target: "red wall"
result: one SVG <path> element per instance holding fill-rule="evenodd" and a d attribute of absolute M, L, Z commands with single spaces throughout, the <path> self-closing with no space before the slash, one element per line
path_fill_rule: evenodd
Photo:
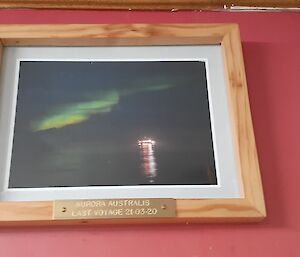
<path fill-rule="evenodd" d="M 300 13 L 260 13 L 182 12 L 135 12 L 131 11 L 117 12 L 85 11 L 24 11 L 0 10 L 0 23 L 159 23 L 235 22 L 240 25 L 254 126 L 264 187 L 268 218 L 260 224 L 194 225 L 147 225 L 125 226 L 41 228 L 10 228 L 0 229 L 0 257 L 100 257 L 114 257 L 118 256 L 127 257 L 198 257 L 202 256 L 235 257 L 283 257 L 300 256 L 300 207 L 299 200 L 300 188 L 298 184 L 300 180 L 300 141 L 299 137 L 300 125 L 299 111 L 300 107 Z"/>

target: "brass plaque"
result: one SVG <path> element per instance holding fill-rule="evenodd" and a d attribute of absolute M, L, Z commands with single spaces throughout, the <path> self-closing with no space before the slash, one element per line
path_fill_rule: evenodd
<path fill-rule="evenodd" d="M 144 218 L 167 217 L 176 217 L 176 199 L 158 199 L 154 198 L 152 199 L 101 199 L 79 200 L 60 200 L 54 201 L 53 215 L 53 219 L 57 220 L 72 219 L 79 219 L 83 220 L 88 219 L 105 219 L 120 218 Z"/>

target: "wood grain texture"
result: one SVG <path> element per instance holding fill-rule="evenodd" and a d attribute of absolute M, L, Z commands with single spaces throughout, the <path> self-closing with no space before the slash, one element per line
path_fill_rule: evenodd
<path fill-rule="evenodd" d="M 204 10 L 219 9 L 224 9 L 224 6 L 236 6 L 259 7 L 279 7 L 283 8 L 292 7 L 299 7 L 300 3 L 299 0 L 237 0 L 233 1 L 227 0 L 188 0 L 190 1 L 182 0 L 132 0 L 128 1 L 120 0 L 0 0 L 0 8 L 53 8 L 76 9 L 131 9 L 142 10 L 140 9 L 163 10 L 181 9 L 190 10 L 200 9 Z"/>
<path fill-rule="evenodd" d="M 224 25 L 210 24 L 199 25 L 191 24 L 186 25 L 180 24 L 171 24 L 173 25 L 163 24 L 152 25 L 146 24 L 123 24 L 101 25 L 96 24 L 90 25 L 80 25 L 71 24 L 67 25 L 0 25 L 0 37 L 5 46 L 35 45 L 74 46 L 112 45 L 167 45 L 198 44 L 212 44 L 221 43 L 224 33 L 228 33 L 228 26 Z"/>
<path fill-rule="evenodd" d="M 7 221 L 11 222 L 24 221 L 44 221 L 51 220 L 52 218 L 52 213 L 53 203 L 51 202 L 0 202 L 0 221 Z"/>
<path fill-rule="evenodd" d="M 230 106 L 231 121 L 233 136 L 235 143 L 235 154 L 239 169 L 244 191 L 244 197 L 249 201 L 249 205 L 254 205 L 258 212 L 260 212 L 262 216 L 266 215 L 264 200 L 256 147 L 251 115 L 244 65 L 240 36 L 238 25 L 232 25 L 232 29 L 229 33 L 225 35 L 222 41 L 222 47 L 224 59 L 225 73 L 227 85 L 227 89 Z"/>
<path fill-rule="evenodd" d="M 161 219 L 101 219 L 85 221 L 84 220 L 60 221 L 53 220 L 52 216 L 53 202 L 0 202 L 0 225 L 34 225 L 87 224 L 151 223 L 166 222 L 170 223 L 201 222 L 250 222 L 262 220 L 266 215 L 259 167 L 250 111 L 242 51 L 238 26 L 234 24 L 159 24 L 155 25 L 143 24 L 99 25 L 71 25 L 0 25 L 0 40 L 4 46 L 33 45 L 65 45 L 69 46 L 76 45 L 88 46 L 93 45 L 175 45 L 198 44 L 221 44 L 223 53 L 225 77 L 231 122 L 231 128 L 234 140 L 235 154 L 240 180 L 242 197 L 238 199 L 176 199 L 177 218 Z"/>

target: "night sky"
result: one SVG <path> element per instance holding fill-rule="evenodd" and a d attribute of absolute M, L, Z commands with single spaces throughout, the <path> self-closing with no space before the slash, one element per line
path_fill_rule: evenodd
<path fill-rule="evenodd" d="M 216 184 L 216 179 L 207 95 L 205 63 L 193 61 L 153 62 L 27 62 L 21 61 L 14 141 L 9 186 L 14 187 L 82 186 L 103 185 L 117 185 Z M 150 153 L 138 147 L 137 140 L 150 138 L 156 142 Z"/>

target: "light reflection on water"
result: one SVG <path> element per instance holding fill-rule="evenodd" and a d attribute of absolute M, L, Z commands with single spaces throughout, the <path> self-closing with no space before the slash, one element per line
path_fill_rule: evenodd
<path fill-rule="evenodd" d="M 141 165 L 143 172 L 144 175 L 150 183 L 154 183 L 155 181 L 154 179 L 157 175 L 157 165 L 154 153 L 154 148 L 152 144 L 144 144 L 140 145 L 140 152 L 142 164 Z"/>

